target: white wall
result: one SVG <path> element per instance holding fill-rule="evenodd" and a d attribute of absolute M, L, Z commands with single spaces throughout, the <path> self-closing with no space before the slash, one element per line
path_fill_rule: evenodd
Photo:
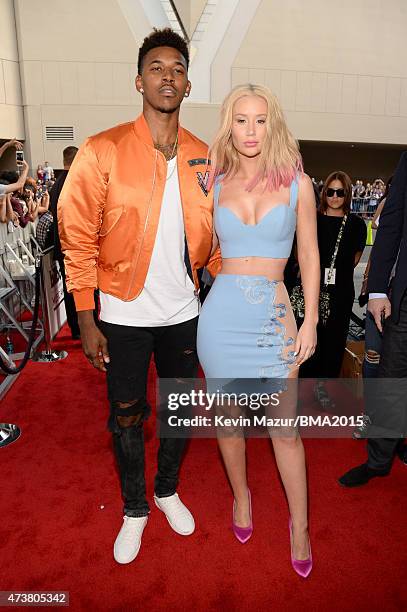
<path fill-rule="evenodd" d="M 397 143 L 407 143 L 407 2 L 403 0 L 342 0 L 340 4 L 335 0 L 262 0 L 247 34 L 233 63 L 232 85 L 250 81 L 268 85 L 279 97 L 295 135 L 302 139 Z"/>
<path fill-rule="evenodd" d="M 14 137 L 21 139 L 25 139 L 19 68 L 17 41 L 14 11 L 13 0 L 0 0 L 0 22 L 1 26 L 0 43 L 0 139 L 10 139 Z"/>
<path fill-rule="evenodd" d="M 134 107 L 137 100 L 134 84 L 139 43 L 135 38 L 116 0 L 53 0 L 52 7 L 42 0 L 15 0 L 23 95 L 28 146 L 27 155 L 33 167 L 47 159 L 54 167 L 62 167 L 61 152 L 67 146 L 73 144 L 78 146 L 86 136 L 133 117 L 136 111 Z M 46 126 L 74 126 L 74 141 L 47 141 L 45 137 Z"/>
<path fill-rule="evenodd" d="M 342 0 L 340 6 L 336 0 L 255 0 L 233 0 L 236 7 L 209 70 L 209 99 L 193 99 L 183 104 L 182 117 L 187 127 L 206 140 L 211 140 L 218 124 L 218 105 L 232 85 L 251 80 L 269 85 L 280 98 L 292 131 L 298 139 L 376 142 L 407 144 L 407 0 Z M 18 88 L 18 53 L 12 26 L 14 19 L 12 0 L 0 0 L 1 24 L 10 24 L 0 41 L 0 126 L 9 133 L 0 132 L 0 137 L 24 136 L 21 101 L 24 105 L 28 157 L 34 166 L 46 159 L 55 167 L 61 167 L 61 150 L 69 144 L 79 145 L 87 135 L 135 117 L 140 110 L 141 99 L 134 88 L 138 50 L 143 38 L 151 30 L 153 9 L 160 0 L 148 0 L 151 11 L 144 12 L 145 0 L 35 0 L 15 0 L 18 45 L 23 101 Z M 74 126 L 74 141 L 50 142 L 45 139 L 46 125 Z M 194 23 L 205 6 L 203 0 L 178 0 L 179 9 Z M 204 74 L 195 68 L 201 61 L 198 47 L 191 69 L 193 92 L 199 90 Z M 221 6 L 228 1 L 217 0 Z"/>

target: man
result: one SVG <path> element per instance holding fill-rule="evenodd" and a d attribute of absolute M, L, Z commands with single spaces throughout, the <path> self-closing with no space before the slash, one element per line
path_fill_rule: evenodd
<path fill-rule="evenodd" d="M 368 279 L 369 302 L 368 307 L 380 332 L 384 333 L 378 377 L 382 379 L 377 385 L 376 392 L 370 395 L 374 397 L 372 418 L 373 424 L 371 431 L 382 429 L 395 432 L 395 437 L 372 437 L 368 439 L 368 462 L 350 470 L 339 479 L 340 484 L 349 488 L 366 484 L 372 477 L 389 475 L 395 453 L 407 466 L 407 448 L 400 435 L 405 432 L 406 418 L 405 400 L 402 402 L 404 381 L 390 381 L 386 384 L 386 379 L 407 379 L 407 152 L 403 152 L 393 179 L 389 193 L 380 218 L 380 223 L 371 256 L 371 263 Z M 393 268 L 396 263 L 395 274 L 391 284 L 391 302 L 387 295 L 388 287 Z M 383 396 L 383 402 L 379 402 L 378 397 Z M 371 379 L 372 386 L 375 381 Z"/>
<path fill-rule="evenodd" d="M 46 184 L 46 182 L 54 179 L 54 172 L 53 168 L 49 165 L 48 161 L 46 161 L 43 168 L 44 177 L 44 181 Z"/>
<path fill-rule="evenodd" d="M 187 379 L 197 376 L 196 337 L 199 281 L 197 271 L 205 265 L 211 250 L 213 203 L 207 192 L 207 145 L 178 125 L 180 105 L 192 88 L 187 76 L 189 53 L 185 41 L 170 29 L 155 31 L 145 39 L 139 53 L 136 86 L 143 98 L 143 112 L 134 122 L 120 125 L 88 139 L 80 150 L 70 172 L 60 199 L 60 232 L 67 273 L 68 287 L 74 294 L 84 352 L 91 364 L 101 371 L 107 371 L 108 392 L 111 406 L 109 423 L 119 467 L 124 503 L 124 523 L 115 541 L 114 556 L 119 563 L 130 563 L 138 554 L 149 508 L 145 493 L 143 422 L 150 412 L 146 399 L 146 383 L 150 360 L 153 353 L 159 378 Z M 161 439 L 159 450 L 154 502 L 165 514 L 172 528 L 179 534 L 188 535 L 194 531 L 194 518 L 175 492 L 185 439 Z M 93 289 L 100 288 L 100 331 L 92 319 Z"/>
<path fill-rule="evenodd" d="M 57 204 L 69 170 L 78 151 L 78 147 L 70 146 L 63 149 L 63 170 L 59 175 L 50 192 L 50 205 L 49 210 L 52 215 L 53 221 L 53 236 L 54 251 L 53 255 L 55 260 L 58 261 L 63 283 L 65 308 L 67 316 L 67 321 L 71 331 L 72 340 L 80 339 L 80 332 L 77 314 L 74 301 L 72 294 L 68 292 L 66 284 L 66 278 L 64 262 L 64 257 L 62 252 L 58 229 L 58 219 Z"/>

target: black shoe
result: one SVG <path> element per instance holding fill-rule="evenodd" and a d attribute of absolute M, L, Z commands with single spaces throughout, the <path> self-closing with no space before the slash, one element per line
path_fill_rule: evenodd
<path fill-rule="evenodd" d="M 370 417 L 366 414 L 362 415 L 362 425 L 358 427 L 353 431 L 352 436 L 355 439 L 359 440 L 364 439 L 368 437 L 368 431 L 370 424 L 371 426 L 371 421 Z"/>
<path fill-rule="evenodd" d="M 370 479 L 375 477 L 382 476 L 387 476 L 389 473 L 389 471 L 379 471 L 369 468 L 367 464 L 363 464 L 351 469 L 338 479 L 339 484 L 346 487 L 355 487 L 363 485 L 368 483 Z"/>
<path fill-rule="evenodd" d="M 335 403 L 330 397 L 324 385 L 323 381 L 317 381 L 314 387 L 314 396 L 315 400 L 319 403 L 320 410 L 324 412 L 332 410 L 335 408 Z"/>
<path fill-rule="evenodd" d="M 407 466 L 407 446 L 405 443 L 397 452 L 397 454 L 403 464 Z"/>

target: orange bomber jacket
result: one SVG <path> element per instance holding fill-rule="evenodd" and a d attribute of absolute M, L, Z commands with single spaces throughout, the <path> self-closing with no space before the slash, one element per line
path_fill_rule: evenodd
<path fill-rule="evenodd" d="M 124 301 L 134 300 L 143 289 L 155 241 L 167 171 L 167 163 L 162 153 L 155 149 L 149 128 L 144 116 L 140 115 L 136 121 L 117 126 L 87 139 L 78 152 L 70 169 L 58 202 L 59 234 L 64 255 L 68 290 L 73 293 L 77 310 L 89 310 L 94 308 L 93 290 L 97 288 Z M 197 270 L 208 263 L 212 242 L 213 193 L 207 191 L 208 168 L 207 164 L 208 146 L 180 126 L 178 136 L 177 164 L 187 246 L 195 288 L 199 289 Z M 216 275 L 220 263 L 219 250 L 208 265 L 211 275 Z"/>

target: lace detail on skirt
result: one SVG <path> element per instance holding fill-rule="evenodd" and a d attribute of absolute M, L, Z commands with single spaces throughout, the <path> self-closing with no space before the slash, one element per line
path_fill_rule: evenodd
<path fill-rule="evenodd" d="M 262 349 L 271 349 L 272 353 L 270 356 L 271 365 L 261 366 L 259 370 L 259 377 L 263 379 L 268 378 L 286 378 L 289 373 L 289 366 L 295 363 L 296 357 L 293 350 L 288 351 L 284 357 L 283 354 L 284 348 L 293 346 L 295 341 L 293 337 L 286 338 L 286 328 L 283 321 L 287 314 L 287 305 L 283 303 L 275 303 L 276 299 L 276 288 L 280 281 L 271 281 L 265 278 L 251 277 L 244 276 L 237 279 L 237 284 L 244 294 L 246 301 L 252 304 L 258 304 L 264 302 L 267 296 L 268 300 L 267 310 L 268 318 L 264 323 L 261 329 L 261 335 L 257 339 L 257 346 Z"/>

